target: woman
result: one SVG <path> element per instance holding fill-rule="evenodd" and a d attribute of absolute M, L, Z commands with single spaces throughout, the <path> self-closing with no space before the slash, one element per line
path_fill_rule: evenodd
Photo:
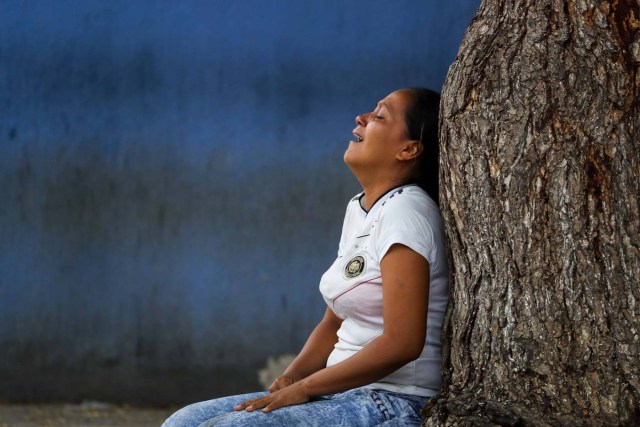
<path fill-rule="evenodd" d="M 299 355 L 265 392 L 216 399 L 191 405 L 175 413 L 165 422 L 164 427 L 217 426 L 329 426 L 420 425 L 420 408 L 440 389 L 440 332 L 447 300 L 448 267 L 443 226 L 437 205 L 438 163 L 438 116 L 439 94 L 426 89 L 402 89 L 392 93 L 378 103 L 374 111 L 357 116 L 354 137 L 344 155 L 344 160 L 365 190 L 352 199 L 347 207 L 337 258 L 321 279 L 320 290 L 328 306 L 322 319 L 311 334 Z"/>

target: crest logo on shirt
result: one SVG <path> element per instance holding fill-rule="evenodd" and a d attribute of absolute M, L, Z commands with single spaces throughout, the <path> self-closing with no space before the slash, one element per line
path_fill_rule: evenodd
<path fill-rule="evenodd" d="M 344 269 L 343 273 L 345 278 L 349 279 L 354 278 L 362 274 L 364 270 L 366 265 L 365 258 L 361 255 L 356 255 L 347 262 Z"/>

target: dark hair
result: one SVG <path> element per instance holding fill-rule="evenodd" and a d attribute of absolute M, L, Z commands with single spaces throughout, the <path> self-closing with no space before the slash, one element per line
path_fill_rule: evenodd
<path fill-rule="evenodd" d="M 418 158 L 412 175 L 410 179 L 428 193 L 433 200 L 438 204 L 439 172 L 439 140 L 438 135 L 439 113 L 440 95 L 435 91 L 424 88 L 406 88 L 414 101 L 407 109 L 405 113 L 405 120 L 409 137 L 413 140 L 419 140 L 423 145 L 423 150 Z"/>

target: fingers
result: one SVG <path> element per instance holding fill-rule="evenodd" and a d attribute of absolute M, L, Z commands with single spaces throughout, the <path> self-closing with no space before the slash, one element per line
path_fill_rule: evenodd
<path fill-rule="evenodd" d="M 252 399 L 237 405 L 233 407 L 235 411 L 243 410 L 253 406 L 256 402 L 257 401 L 261 399 L 262 398 L 255 398 L 253 399 Z"/>
<path fill-rule="evenodd" d="M 266 407 L 271 401 L 270 395 L 267 396 L 253 399 L 252 399 L 238 405 L 234 406 L 234 410 L 238 411 L 245 410 L 249 412 Z"/>
<path fill-rule="evenodd" d="M 256 403 L 250 406 L 245 410 L 251 412 L 258 409 L 263 408 L 262 411 L 263 413 L 267 413 L 274 410 L 289 405 L 282 399 L 266 399 Z"/>
<path fill-rule="evenodd" d="M 277 379 L 269 386 L 268 390 L 271 394 L 272 393 L 280 389 L 282 387 L 280 387 Z"/>
<path fill-rule="evenodd" d="M 276 378 L 268 389 L 268 391 L 272 393 L 276 391 L 280 390 L 290 385 L 294 382 L 291 378 L 285 377 L 279 377 L 277 378 Z"/>
<path fill-rule="evenodd" d="M 289 386 L 289 383 L 282 389 L 260 397 L 252 399 L 235 406 L 234 410 L 238 411 L 243 410 L 250 412 L 260 409 L 266 413 L 282 407 L 308 402 L 310 397 L 305 393 L 304 388 L 299 386 L 300 382 L 295 385 Z"/>
<path fill-rule="evenodd" d="M 283 406 L 285 406 L 278 402 L 280 401 L 274 401 L 267 405 L 262 411 L 263 413 L 267 413 L 271 411 L 279 408 Z"/>

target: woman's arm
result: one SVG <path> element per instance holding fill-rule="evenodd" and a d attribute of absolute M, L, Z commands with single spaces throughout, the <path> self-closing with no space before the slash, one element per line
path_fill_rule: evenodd
<path fill-rule="evenodd" d="M 269 392 L 273 392 L 297 382 L 326 367 L 327 360 L 337 341 L 337 332 L 342 322 L 343 321 L 332 312 L 328 307 L 322 319 L 311 333 L 299 354 L 287 368 L 281 376 L 277 378 L 269 388 Z"/>
<path fill-rule="evenodd" d="M 383 307 L 384 329 L 382 334 L 357 353 L 340 363 L 318 371 L 298 382 L 262 398 L 254 399 L 237 406 L 236 410 L 245 409 L 250 411 L 262 408 L 265 413 L 283 406 L 307 402 L 310 397 L 340 392 L 375 382 L 420 356 L 425 341 L 429 290 L 429 264 L 423 257 L 406 246 L 395 243 L 381 261 L 383 284 Z"/>

